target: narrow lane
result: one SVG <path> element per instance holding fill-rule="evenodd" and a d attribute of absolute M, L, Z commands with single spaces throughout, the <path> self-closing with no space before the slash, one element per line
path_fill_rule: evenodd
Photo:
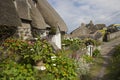
<path fill-rule="evenodd" d="M 104 60 L 102 64 L 101 63 L 102 66 L 100 70 L 100 73 L 99 71 L 97 76 L 96 74 L 96 77 L 92 80 L 103 80 L 104 78 L 105 73 L 106 74 L 107 65 L 108 67 L 110 60 L 112 52 L 113 53 L 115 46 L 120 44 L 120 37 L 118 38 L 113 40 L 109 42 L 105 42 L 102 46 L 101 44 L 101 52 L 103 59 Z"/>

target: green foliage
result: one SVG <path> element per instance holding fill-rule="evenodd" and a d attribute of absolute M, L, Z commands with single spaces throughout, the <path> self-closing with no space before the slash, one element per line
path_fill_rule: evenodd
<path fill-rule="evenodd" d="M 0 79 L 3 80 L 36 80 L 36 77 L 34 76 L 35 72 L 34 74 L 35 70 L 32 68 L 31 64 L 22 65 L 15 62 L 11 60 L 4 62 L 0 65 L 2 69 L 2 70 L 0 74 Z"/>
<path fill-rule="evenodd" d="M 109 67 L 109 73 L 108 76 L 107 74 L 108 78 L 111 78 L 108 80 L 120 80 L 120 74 L 119 76 L 120 72 L 120 45 L 118 45 L 115 49 L 115 51 L 113 55 L 112 56 L 111 63 Z"/>
<path fill-rule="evenodd" d="M 69 58 L 67 55 L 66 53 L 65 55 L 65 51 L 61 51 L 55 55 L 50 56 L 52 57 L 46 59 L 46 65 L 45 63 L 46 69 L 45 75 L 42 76 L 45 76 L 40 79 L 44 80 L 44 77 L 52 76 L 49 78 L 54 78 L 52 79 L 45 79 L 48 80 L 78 80 L 76 79 L 77 77 L 77 69 L 76 71 L 77 67 L 76 69 L 77 66 L 74 59 Z M 49 75 L 46 75 L 47 74 Z"/>
<path fill-rule="evenodd" d="M 100 57 L 101 55 L 99 50 L 97 49 L 96 48 L 93 52 L 93 55 L 91 56 L 96 57 Z"/>
<path fill-rule="evenodd" d="M 79 44 L 75 43 L 74 43 L 70 45 L 70 49 L 74 51 L 80 50 L 79 49 Z"/>
<path fill-rule="evenodd" d="M 86 47 L 87 43 L 91 44 L 95 46 L 99 46 L 101 43 L 102 42 L 91 39 L 86 39 L 82 40 L 78 39 L 65 39 L 63 40 L 62 41 L 63 47 L 67 47 L 74 50 L 78 50 L 78 47 L 80 49 L 84 49 Z"/>
<path fill-rule="evenodd" d="M 102 33 L 102 36 L 104 36 L 106 32 L 106 31 L 105 27 L 104 29 L 98 31 Z"/>
<path fill-rule="evenodd" d="M 50 32 L 48 32 L 52 35 L 55 35 L 57 30 L 57 28 L 55 27 L 51 27 Z"/>
<path fill-rule="evenodd" d="M 84 41 L 79 39 L 66 39 L 62 41 L 62 44 L 64 44 L 63 47 L 67 47 L 72 50 L 75 51 L 80 50 L 78 49 L 82 49 L 86 47 Z"/>
<path fill-rule="evenodd" d="M 80 58 L 78 62 L 79 67 L 78 68 L 79 74 L 80 76 L 87 75 L 88 75 L 90 69 L 89 64 L 90 63 L 87 63 L 86 59 L 82 58 Z"/>
<path fill-rule="evenodd" d="M 88 38 L 84 40 L 85 43 L 89 43 L 95 46 L 97 46 L 101 45 L 101 42 L 93 39 Z"/>
<path fill-rule="evenodd" d="M 14 35 L 14 34 L 16 31 L 17 27 L 9 26 L 11 27 L 9 27 L 5 25 L 1 25 L 0 28 L 1 26 L 0 33 L 0 42 L 9 37 L 13 35 Z"/>
<path fill-rule="evenodd" d="M 92 63 L 94 61 L 93 57 L 86 55 L 84 55 L 82 56 L 84 60 L 88 63 Z"/>
<path fill-rule="evenodd" d="M 40 39 L 34 42 L 30 41 L 24 41 L 16 39 L 14 39 L 10 38 L 10 39 L 5 40 L 5 42 L 0 48 L 0 67 L 1 72 L 0 75 L 0 79 L 5 80 L 77 80 L 77 69 L 76 71 L 77 63 L 76 65 L 75 60 L 72 59 L 67 56 L 63 55 L 66 52 L 62 51 L 57 54 L 55 54 L 51 46 L 45 40 L 41 41 Z M 40 62 L 38 61 L 43 61 L 43 65 L 41 65 L 45 67 L 45 69 L 44 70 L 40 69 L 41 70 L 35 70 L 37 69 L 33 66 L 36 66 L 37 62 Z"/>

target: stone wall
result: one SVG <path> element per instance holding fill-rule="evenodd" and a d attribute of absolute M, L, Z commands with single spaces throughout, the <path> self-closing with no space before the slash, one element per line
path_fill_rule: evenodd
<path fill-rule="evenodd" d="M 32 26 L 28 23 L 22 23 L 22 27 L 18 27 L 18 29 L 17 33 L 20 38 L 24 40 L 31 38 L 32 38 L 31 27 Z"/>
<path fill-rule="evenodd" d="M 107 37 L 108 41 L 114 39 L 118 37 L 120 37 L 120 31 L 116 31 L 118 32 L 111 33 L 107 35 Z"/>

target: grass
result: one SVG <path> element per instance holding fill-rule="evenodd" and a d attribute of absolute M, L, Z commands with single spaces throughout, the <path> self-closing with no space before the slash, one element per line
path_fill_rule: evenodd
<path fill-rule="evenodd" d="M 90 73 L 91 78 L 93 78 L 97 77 L 100 73 L 101 70 L 103 66 L 104 59 L 101 57 L 96 58 L 94 60 L 94 64 L 91 66 Z"/>

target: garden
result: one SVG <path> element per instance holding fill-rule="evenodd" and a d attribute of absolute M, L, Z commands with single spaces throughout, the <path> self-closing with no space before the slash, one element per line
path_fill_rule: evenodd
<path fill-rule="evenodd" d="M 19 39 L 9 38 L 8 37 L 0 46 L 0 71 L 1 71 L 0 75 L 0 79 L 3 80 L 83 80 L 84 76 L 87 76 L 89 73 L 89 68 L 90 68 L 89 64 L 93 62 L 94 58 L 91 57 L 86 55 L 78 55 L 78 59 L 75 58 L 77 57 L 73 57 L 73 53 L 78 51 L 79 49 L 80 51 L 85 49 L 85 46 L 84 41 L 76 39 L 71 41 L 72 40 L 68 41 L 64 40 L 63 43 L 64 45 L 62 50 L 56 52 L 52 47 L 46 40 L 36 39 L 35 41 L 33 40 L 24 41 Z"/>

